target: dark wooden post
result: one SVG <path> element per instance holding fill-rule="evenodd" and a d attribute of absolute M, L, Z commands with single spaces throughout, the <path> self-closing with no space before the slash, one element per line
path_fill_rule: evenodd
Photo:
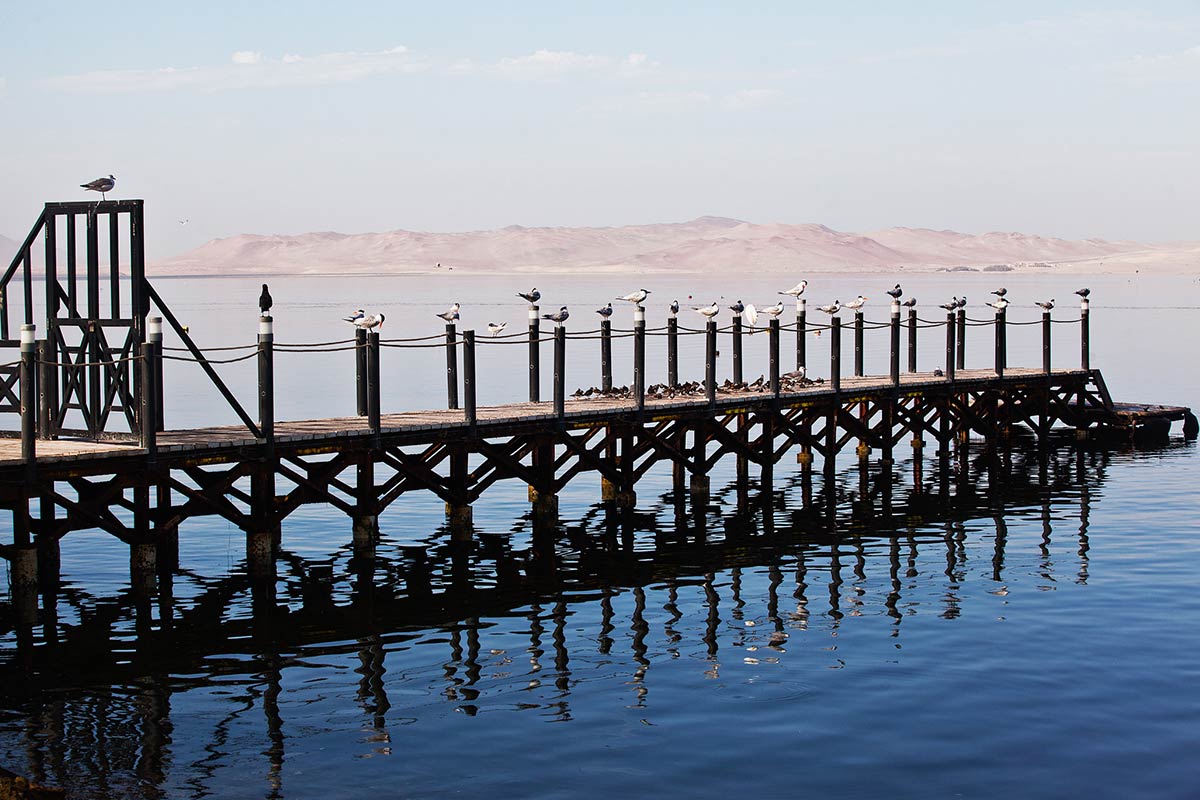
<path fill-rule="evenodd" d="M 455 323 L 447 323 L 445 327 L 446 348 L 447 382 L 448 409 L 455 410 L 459 408 L 458 383 L 457 334 Z"/>
<path fill-rule="evenodd" d="M 475 331 L 469 330 L 463 332 L 463 375 L 464 397 L 464 418 L 467 425 L 474 427 L 477 421 L 477 401 L 475 343 Z"/>
<path fill-rule="evenodd" d="M 864 333 L 864 318 L 862 309 L 855 310 L 854 323 L 854 374 L 856 377 L 864 375 L 864 345 L 863 341 Z"/>
<path fill-rule="evenodd" d="M 139 413 L 140 421 L 139 442 L 141 447 L 147 451 L 147 461 L 154 462 L 157 454 L 156 438 L 157 430 L 157 413 L 156 404 L 157 392 L 155 384 L 155 344 L 149 341 L 140 344 L 141 357 L 137 373 L 140 378 L 140 406 Z"/>
<path fill-rule="evenodd" d="M 37 414 L 38 403 L 36 382 L 37 372 L 36 360 L 37 354 L 36 329 L 35 324 L 22 324 L 20 331 L 20 352 L 19 383 L 21 423 L 21 453 L 26 466 L 26 476 L 31 478 L 34 472 L 36 455 Z M 25 490 L 31 490 L 32 486 L 26 486 Z"/>
<path fill-rule="evenodd" d="M 917 339 L 918 321 L 916 307 L 909 309 L 908 318 L 908 372 L 913 373 L 917 372 Z"/>
<path fill-rule="evenodd" d="M 965 369 L 965 360 L 966 322 L 966 314 L 965 309 L 958 309 L 956 317 L 957 321 L 956 344 L 957 344 L 956 369 L 961 370 Z"/>
<path fill-rule="evenodd" d="M 890 378 L 893 386 L 899 385 L 900 377 L 900 301 L 893 298 L 891 305 L 890 332 Z"/>
<path fill-rule="evenodd" d="M 1003 377 L 1005 366 L 1005 340 L 1006 318 L 1006 311 L 1003 309 L 997 309 L 995 316 L 995 374 L 999 377 Z"/>
<path fill-rule="evenodd" d="M 367 367 L 366 371 L 367 383 L 367 413 L 369 430 L 374 434 L 378 434 L 381 430 L 380 391 L 380 337 L 378 331 L 369 331 L 367 338 Z"/>
<path fill-rule="evenodd" d="M 1080 303 L 1081 315 L 1080 321 L 1081 327 L 1081 368 L 1085 370 L 1090 370 L 1090 328 L 1089 324 L 1090 304 L 1088 298 L 1082 298 Z"/>
<path fill-rule="evenodd" d="M 99 269 L 98 214 L 94 206 L 86 214 L 86 257 L 87 279 L 87 301 L 89 352 L 88 360 L 91 364 L 88 370 L 88 429 L 93 435 L 100 434 L 102 398 L 102 370 L 101 363 L 103 356 L 100 347 L 100 331 L 97 326 L 100 315 L 100 303 L 99 292 L 100 282 Z"/>
<path fill-rule="evenodd" d="M 611 328 L 611 320 L 606 318 L 600 322 L 601 340 L 601 389 L 606 392 L 612 390 L 612 351 Z"/>
<path fill-rule="evenodd" d="M 706 348 L 705 381 L 706 396 L 710 407 L 714 407 L 716 399 L 716 371 L 717 349 L 717 324 L 715 320 L 710 318 L 706 326 Z"/>
<path fill-rule="evenodd" d="M 554 330 L 554 364 L 553 387 L 553 398 L 554 414 L 561 420 L 565 415 L 565 350 L 566 332 L 563 324 L 558 324 Z"/>
<path fill-rule="evenodd" d="M 796 370 L 806 369 L 806 300 L 799 296 L 796 300 Z"/>
<path fill-rule="evenodd" d="M 770 390 L 773 396 L 778 398 L 780 394 L 780 323 L 778 317 L 773 317 L 768 321 L 769 337 L 769 372 Z"/>
<path fill-rule="evenodd" d="M 539 307 L 533 303 L 529 307 L 529 323 L 529 398 L 530 402 L 540 402 L 540 366 L 539 362 L 540 346 L 539 342 L 540 336 L 540 326 Z"/>
<path fill-rule="evenodd" d="M 667 320 L 667 345 L 668 367 L 668 385 L 673 388 L 678 386 L 678 320 L 673 313 Z"/>
<path fill-rule="evenodd" d="M 1044 309 L 1042 317 L 1042 339 L 1043 373 L 1050 374 L 1052 370 L 1051 359 L 1051 329 L 1052 325 L 1051 312 Z"/>
<path fill-rule="evenodd" d="M 835 314 L 830 321 L 830 362 L 831 366 L 830 387 L 835 392 L 840 391 L 841 332 L 841 318 Z"/>
<path fill-rule="evenodd" d="M 355 333 L 356 404 L 357 414 L 362 417 L 368 414 L 367 349 L 367 331 L 363 328 L 356 328 Z"/>
<path fill-rule="evenodd" d="M 39 392 L 38 437 L 44 439 L 50 439 L 54 437 L 54 416 L 56 412 L 55 383 L 57 372 L 55 365 L 56 360 L 53 341 L 48 340 L 41 340 L 37 342 L 38 354 L 38 386 Z"/>
<path fill-rule="evenodd" d="M 165 427 L 163 363 L 163 330 L 161 317 L 149 317 L 147 321 L 147 341 L 154 345 L 152 354 L 153 380 L 155 395 L 154 399 L 155 427 L 156 431 L 162 431 Z"/>
<path fill-rule="evenodd" d="M 259 423 L 263 439 L 267 447 L 268 458 L 273 457 L 274 445 L 274 393 L 273 370 L 273 318 L 269 315 L 261 315 L 259 324 L 258 347 L 259 416 Z"/>
<path fill-rule="evenodd" d="M 735 385 L 739 385 L 743 383 L 743 371 L 742 362 L 743 358 L 742 339 L 742 335 L 743 319 L 741 313 L 734 314 L 732 325 L 732 380 Z"/>
<path fill-rule="evenodd" d="M 646 332 L 645 309 L 639 305 L 635 308 L 634 321 L 634 382 L 633 382 L 635 409 L 640 412 L 644 409 L 646 381 L 645 376 L 646 371 L 645 364 L 645 338 Z"/>
<path fill-rule="evenodd" d="M 945 376 L 947 380 L 952 382 L 955 376 L 956 356 L 956 316 L 954 311 L 948 311 L 946 322 L 946 363 Z"/>

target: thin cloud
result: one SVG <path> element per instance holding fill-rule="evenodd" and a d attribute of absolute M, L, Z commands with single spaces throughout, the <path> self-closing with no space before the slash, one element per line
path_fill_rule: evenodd
<path fill-rule="evenodd" d="M 727 111 L 739 111 L 760 108 L 768 105 L 776 101 L 783 95 L 782 91 L 775 89 L 754 88 L 737 91 L 722 98 L 722 108 Z"/>
<path fill-rule="evenodd" d="M 649 73 L 661 66 L 643 53 L 631 53 L 621 58 L 556 50 L 541 49 L 526 55 L 503 58 L 493 63 L 480 63 L 465 59 L 451 63 L 447 68 L 447 73 L 459 75 L 475 74 L 492 75 L 517 80 L 551 81 L 564 79 L 572 76 L 592 76 L 635 77 Z"/>
<path fill-rule="evenodd" d="M 409 74 L 426 70 L 427 66 L 412 57 L 407 48 L 401 46 L 379 51 L 326 53 L 308 57 L 290 53 L 279 59 L 270 59 L 255 51 L 239 51 L 231 55 L 230 63 L 218 66 L 181 68 L 171 67 L 149 70 L 106 70 L 56 77 L 44 81 L 49 87 L 63 90 L 89 92 L 128 92 L 188 89 L 211 92 L 228 90 L 328 84 L 351 81 L 374 75 L 389 73 Z"/>
<path fill-rule="evenodd" d="M 1140 56 L 1114 64 L 1110 68 L 1112 72 L 1133 82 L 1146 83 L 1174 82 L 1200 80 L 1200 45 L 1175 53 L 1152 56 Z"/>

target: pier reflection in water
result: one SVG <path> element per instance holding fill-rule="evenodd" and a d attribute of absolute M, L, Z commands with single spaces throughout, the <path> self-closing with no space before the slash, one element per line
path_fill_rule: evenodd
<path fill-rule="evenodd" d="M 364 785 L 399 781 L 416 794 L 462 786 L 413 756 L 430 753 L 425 737 L 462 735 L 452 716 L 478 717 L 494 740 L 489 762 L 544 738 L 515 723 L 483 723 L 489 712 L 520 712 L 541 720 L 587 720 L 609 733 L 679 721 L 686 705 L 741 703 L 750 736 L 759 704 L 795 703 L 794 727 L 804 727 L 824 670 L 850 667 L 843 641 L 877 661 L 882 651 L 862 638 L 888 639 L 897 670 L 937 669 L 922 655 L 900 662 L 907 627 L 931 619 L 955 621 L 972 610 L 970 629 L 1004 619 L 1010 596 L 1088 583 L 1094 551 L 1088 535 L 1093 502 L 1106 483 L 1112 451 L 1065 448 L 1046 452 L 1016 449 L 1001 463 L 979 450 L 922 474 L 903 462 L 889 475 L 854 466 L 828 477 L 797 471 L 765 489 L 735 476 L 702 508 L 668 492 L 634 510 L 581 505 L 582 517 L 544 528 L 523 516 L 509 530 L 456 539 L 439 529 L 420 542 L 384 538 L 372 549 L 344 548 L 315 559 L 304 538 L 296 552 L 286 531 L 275 583 L 254 582 L 236 563 L 228 574 L 204 575 L 184 569 L 161 580 L 155 597 L 127 589 L 103 598 L 71 579 L 45 598 L 38 628 L 10 636 L 4 665 L 0 757 L 38 780 L 104 796 L 320 796 L 352 778 L 320 771 L 348 758 L 398 757 L 391 767 L 364 771 Z M 527 787 L 544 755 L 481 785 Z M 662 769 L 644 752 L 624 778 L 605 778 L 607 788 Z M 975 641 L 969 658 L 995 658 Z M 329 538 L 327 519 L 314 527 L 313 538 Z M 864 680 L 884 681 L 889 670 L 874 669 Z M 921 623 L 916 642 L 931 629 Z"/>

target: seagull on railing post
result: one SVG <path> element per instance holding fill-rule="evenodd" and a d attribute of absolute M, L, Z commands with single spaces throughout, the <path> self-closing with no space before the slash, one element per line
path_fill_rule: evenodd
<path fill-rule="evenodd" d="M 569 312 L 566 306 L 562 306 L 558 312 L 552 313 L 542 314 L 542 318 L 555 322 L 557 327 L 561 327 L 563 323 L 569 318 Z"/>
<path fill-rule="evenodd" d="M 779 294 L 793 297 L 799 299 L 803 294 L 808 284 L 807 280 L 801 280 L 798 284 L 787 290 L 779 293 Z"/>
<path fill-rule="evenodd" d="M 384 314 L 380 313 L 360 317 L 353 323 L 357 328 L 361 328 L 370 331 L 377 328 L 381 328 L 385 318 Z"/>
<path fill-rule="evenodd" d="M 959 306 L 959 300 L 956 295 L 950 302 L 946 303 L 940 304 L 940 307 L 948 311 L 955 311 Z"/>
<path fill-rule="evenodd" d="M 110 174 L 109 176 L 96 179 L 88 183 L 81 184 L 80 187 L 90 191 L 96 191 L 102 193 L 102 200 L 106 200 L 106 193 L 114 188 L 115 184 L 115 180 L 114 176 Z"/>
<path fill-rule="evenodd" d="M 364 310 L 360 308 L 347 317 L 343 318 L 346 322 L 357 325 L 359 321 L 363 319 L 365 315 Z"/>
<path fill-rule="evenodd" d="M 710 306 L 700 307 L 693 307 L 692 310 L 708 319 L 713 319 L 718 315 L 720 308 L 717 302 L 714 301 Z"/>
<path fill-rule="evenodd" d="M 526 300 L 531 305 L 536 304 L 541 297 L 541 294 L 535 286 L 527 293 L 517 293 L 518 296 Z"/>
<path fill-rule="evenodd" d="M 610 318 L 613 313 L 613 310 L 611 302 L 609 302 L 606 307 L 601 308 L 596 310 L 596 313 L 606 320 Z"/>
<path fill-rule="evenodd" d="M 897 300 L 902 296 L 903 292 L 902 291 L 901 286 L 898 282 L 893 288 L 886 291 L 887 294 L 894 299 Z"/>
<path fill-rule="evenodd" d="M 1075 291 L 1075 294 L 1085 299 L 1089 297 L 1090 293 L 1090 288 L 1085 287 Z"/>
<path fill-rule="evenodd" d="M 835 300 L 832 304 L 824 306 L 819 306 L 817 309 L 831 316 L 838 314 L 842 306 L 841 305 L 840 300 Z"/>
<path fill-rule="evenodd" d="M 1047 301 L 1036 301 L 1035 305 L 1041 308 L 1045 311 L 1049 311 L 1053 309 L 1055 302 L 1053 298 Z"/>
<path fill-rule="evenodd" d="M 911 297 L 901 304 L 901 305 L 905 307 L 912 308 L 917 305 L 917 301 L 915 297 Z"/>
<path fill-rule="evenodd" d="M 643 288 L 624 296 L 615 298 L 621 300 L 637 305 L 641 304 L 651 292 Z"/>
<path fill-rule="evenodd" d="M 447 311 L 437 314 L 435 314 L 449 324 L 460 319 L 460 304 L 456 301 Z"/>
<path fill-rule="evenodd" d="M 262 316 L 267 316 L 269 313 L 273 304 L 273 300 L 268 289 L 268 284 L 263 283 L 259 300 L 260 312 Z"/>
<path fill-rule="evenodd" d="M 668 308 L 669 308 L 670 313 L 673 317 L 677 315 L 680 309 L 680 305 L 678 299 L 672 301 Z"/>

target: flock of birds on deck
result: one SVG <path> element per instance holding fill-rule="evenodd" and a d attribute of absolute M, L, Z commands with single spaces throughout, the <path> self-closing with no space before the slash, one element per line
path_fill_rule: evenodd
<path fill-rule="evenodd" d="M 785 307 L 783 301 L 761 308 L 738 300 L 727 308 L 748 322 L 752 334 L 761 314 L 776 320 L 783 314 Z M 362 308 L 343 319 L 357 328 L 372 330 L 381 328 L 385 320 L 384 313 L 366 314 Z M 844 303 L 835 299 L 831 304 L 818 306 L 819 310 L 833 317 L 844 309 L 860 311 L 869 299 L 861 294 L 856 299 Z M 642 288 L 616 299 L 640 307 L 650 294 L 650 290 Z M 720 313 L 721 305 L 715 301 L 708 306 L 691 306 L 693 311 L 710 321 Z M 455 323 L 460 319 L 461 303 L 455 302 L 445 311 L 434 315 L 448 323 Z M 542 318 L 561 326 L 571 315 L 565 304 L 556 312 L 541 314 Z M 998 310 L 1006 309 L 1011 303 L 1007 298 L 1007 289 L 1002 287 L 992 292 L 997 298 L 987 304 Z M 798 299 L 802 297 L 809 283 L 805 279 L 794 286 L 778 294 Z M 941 308 L 952 312 L 966 307 L 967 298 L 955 296 L 950 302 L 939 304 Z M 542 298 L 540 291 L 536 287 L 527 292 L 518 292 L 517 296 L 525 300 L 532 306 Z M 491 336 L 496 336 L 506 329 L 508 322 L 489 322 L 486 329 Z M 595 311 L 603 319 L 608 320 L 614 312 L 612 301 Z M 898 282 L 892 289 L 886 290 L 886 294 L 898 302 L 904 294 Z M 1054 308 L 1055 299 L 1037 301 L 1033 304 L 1047 312 Z M 667 307 L 672 317 L 677 315 L 681 307 L 678 300 L 673 300 Z M 914 296 L 901 303 L 903 307 L 914 308 L 917 302 Z M 1083 288 L 1075 291 L 1080 297 L 1087 298 L 1091 289 Z M 262 289 L 266 295 L 266 284 Z M 262 312 L 269 310 L 269 304 Z"/>

